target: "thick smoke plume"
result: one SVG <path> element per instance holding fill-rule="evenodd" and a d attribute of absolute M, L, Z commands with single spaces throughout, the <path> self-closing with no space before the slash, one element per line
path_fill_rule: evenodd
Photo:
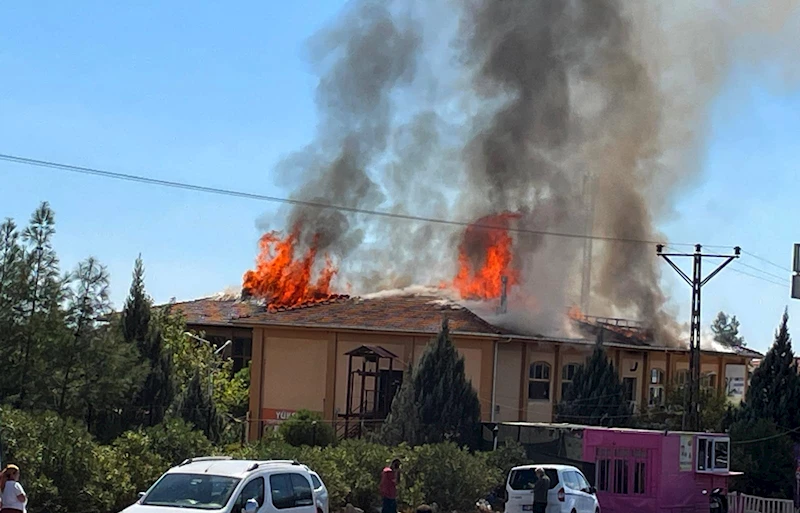
<path fill-rule="evenodd" d="M 707 134 L 709 106 L 736 66 L 751 70 L 759 66 L 789 80 L 798 26 L 797 1 L 686 0 L 671 2 L 489 0 L 384 2 L 364 0 L 351 5 L 334 24 L 312 39 L 313 61 L 320 74 L 317 100 L 320 118 L 317 138 L 306 148 L 284 160 L 279 172 L 296 178 L 296 198 L 354 207 L 469 221 L 500 212 L 517 212 L 516 228 L 601 236 L 593 247 L 591 314 L 624 316 L 650 322 L 666 339 L 680 330 L 668 313 L 653 244 L 628 242 L 661 240 L 654 223 L 671 213 L 672 201 L 696 178 Z M 462 228 L 298 207 L 288 213 L 288 225 L 300 223 L 304 241 L 340 260 L 340 279 L 360 292 L 453 280 Z M 515 260 L 521 269 L 521 283 L 510 291 L 509 317 L 541 332 L 559 329 L 567 305 L 577 302 L 584 240 L 515 232 Z"/>

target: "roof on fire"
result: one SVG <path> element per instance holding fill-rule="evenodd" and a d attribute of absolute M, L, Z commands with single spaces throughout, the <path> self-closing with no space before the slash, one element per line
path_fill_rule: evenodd
<path fill-rule="evenodd" d="M 352 298 L 345 296 L 338 296 L 325 301 L 269 312 L 262 303 L 255 301 L 248 301 L 204 299 L 174 304 L 173 308 L 182 311 L 188 325 L 273 325 L 352 329 L 360 329 L 428 333 L 437 333 L 441 327 L 443 318 L 447 317 L 451 332 L 464 334 L 493 335 L 504 334 L 503 330 L 487 322 L 468 309 L 435 297 L 417 296 L 401 296 L 370 299 Z"/>
<path fill-rule="evenodd" d="M 436 297 L 420 295 L 402 295 L 368 299 L 343 296 L 336 296 L 324 301 L 270 311 L 259 301 L 208 298 L 176 303 L 171 306 L 182 313 L 190 326 L 265 326 L 317 328 L 431 334 L 438 333 L 444 317 L 448 319 L 451 333 L 481 337 L 560 342 L 582 345 L 591 345 L 595 343 L 594 338 L 558 338 L 513 332 L 491 324 L 467 308 L 452 302 Z M 640 336 L 629 339 L 613 333 L 604 340 L 604 345 L 618 348 L 672 350 L 651 340 L 643 340 Z M 734 353 L 749 358 L 761 358 L 762 354 L 747 348 L 738 348 Z"/>

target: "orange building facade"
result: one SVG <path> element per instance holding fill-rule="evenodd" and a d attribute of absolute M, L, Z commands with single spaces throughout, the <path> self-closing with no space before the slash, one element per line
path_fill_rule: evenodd
<path fill-rule="evenodd" d="M 418 361 L 426 345 L 438 334 L 443 318 L 447 316 L 453 343 L 464 358 L 466 373 L 479 395 L 483 421 L 513 421 L 552 422 L 554 408 L 569 385 L 576 367 L 584 362 L 594 348 L 594 338 L 557 339 L 510 333 L 490 324 L 467 309 L 431 297 L 401 296 L 375 299 L 342 298 L 311 306 L 270 312 L 253 302 L 204 300 L 175 304 L 175 308 L 184 314 L 188 327 L 216 344 L 233 341 L 227 355 L 234 359 L 235 369 L 251 363 L 251 378 L 248 432 L 252 440 L 301 409 L 319 412 L 325 420 L 334 423 L 341 436 L 353 434 L 352 428 L 383 420 L 409 363 Z M 662 405 L 668 383 L 683 383 L 688 374 L 688 351 L 614 337 L 604 344 L 625 386 L 626 399 L 636 408 Z M 746 349 L 728 352 L 703 352 L 701 362 L 704 385 L 718 389 L 735 402 L 745 395 L 752 361 L 762 355 Z"/>

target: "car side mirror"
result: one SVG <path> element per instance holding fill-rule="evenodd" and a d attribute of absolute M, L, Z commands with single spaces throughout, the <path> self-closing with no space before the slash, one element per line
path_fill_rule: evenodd
<path fill-rule="evenodd" d="M 597 491 L 596 487 L 592 486 L 591 485 L 589 489 L 589 493 L 590 493 L 594 495 L 598 492 Z"/>
<path fill-rule="evenodd" d="M 258 502 L 254 499 L 248 499 L 245 504 L 245 506 L 243 509 L 243 513 L 256 513 L 256 512 L 258 508 Z"/>

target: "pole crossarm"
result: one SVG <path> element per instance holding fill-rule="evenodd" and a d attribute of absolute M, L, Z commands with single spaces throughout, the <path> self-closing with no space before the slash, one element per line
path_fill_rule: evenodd
<path fill-rule="evenodd" d="M 700 430 L 700 406 L 699 402 L 700 392 L 700 372 L 701 300 L 701 289 L 706 284 L 724 268 L 740 256 L 741 250 L 738 246 L 734 248 L 734 255 L 708 254 L 702 254 L 702 245 L 696 244 L 694 253 L 667 253 L 663 251 L 664 245 L 660 244 L 656 246 L 656 254 L 661 257 L 692 287 L 691 326 L 689 345 L 689 364 L 690 368 L 689 381 L 685 390 L 685 405 L 683 421 L 683 430 Z M 691 278 L 671 259 L 678 257 L 691 257 L 693 261 L 693 274 Z M 702 259 L 725 259 L 707 276 L 702 278 Z"/>

